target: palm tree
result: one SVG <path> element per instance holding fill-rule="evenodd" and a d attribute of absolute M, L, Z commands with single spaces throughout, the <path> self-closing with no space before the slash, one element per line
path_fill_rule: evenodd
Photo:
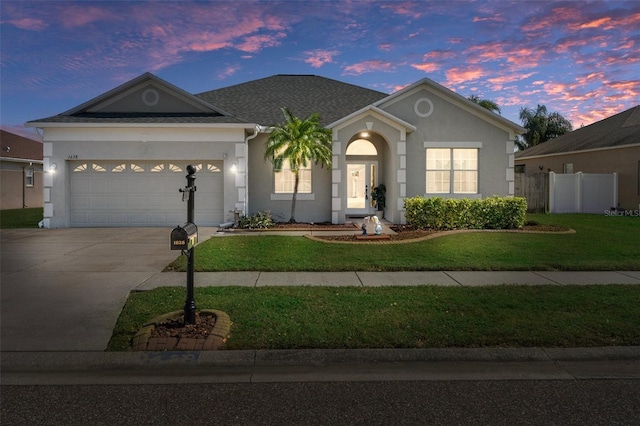
<path fill-rule="evenodd" d="M 495 112 L 499 114 L 501 114 L 501 110 L 499 106 L 493 101 L 485 99 L 481 99 L 479 96 L 474 94 L 474 95 L 469 96 L 467 99 L 490 111 Z"/>
<path fill-rule="evenodd" d="M 519 116 L 527 132 L 522 135 L 523 140 L 517 139 L 516 144 L 519 150 L 523 150 L 527 148 L 547 141 L 572 131 L 572 124 L 560 114 L 556 112 L 548 114 L 546 106 L 538 104 L 536 110 L 528 108 L 521 108 Z"/>
<path fill-rule="evenodd" d="M 308 166 L 311 161 L 330 168 L 332 152 L 331 146 L 332 138 L 331 130 L 320 127 L 320 116 L 316 112 L 303 120 L 297 117 L 287 108 L 282 108 L 286 123 L 274 125 L 266 144 L 265 158 L 271 161 L 274 166 L 274 170 L 278 172 L 282 170 L 283 163 L 287 160 L 289 168 L 294 175 L 294 184 L 291 209 L 291 216 L 288 222 L 295 223 L 295 211 L 300 173 L 301 168 Z"/>

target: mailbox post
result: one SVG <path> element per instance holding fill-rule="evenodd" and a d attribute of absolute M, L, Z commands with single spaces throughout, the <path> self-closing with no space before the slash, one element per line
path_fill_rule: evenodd
<path fill-rule="evenodd" d="M 185 324 L 195 324 L 195 320 L 196 306 L 194 298 L 194 248 L 197 243 L 197 227 L 194 223 L 194 201 L 196 188 L 194 184 L 196 169 L 193 165 L 188 165 L 187 168 L 188 175 L 186 176 L 187 182 L 187 186 L 179 190 L 183 195 L 183 200 L 187 197 L 187 222 L 181 227 L 177 227 L 172 230 L 171 237 L 171 250 L 181 250 L 187 257 L 187 292 L 184 309 L 184 320 Z"/>

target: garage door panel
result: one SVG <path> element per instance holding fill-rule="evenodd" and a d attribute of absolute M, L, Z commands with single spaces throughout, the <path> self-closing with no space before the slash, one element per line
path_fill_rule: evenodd
<path fill-rule="evenodd" d="M 124 161 L 112 162 L 70 162 L 70 174 L 71 226 L 175 226 L 186 221 L 187 203 L 182 201 L 182 195 L 178 190 L 186 185 L 186 161 L 184 167 L 169 161 L 162 162 Z M 201 166 L 196 175 L 197 197 L 196 203 L 195 220 L 198 225 L 205 226 L 218 225 L 223 219 L 223 180 L 221 170 L 222 162 L 200 162 Z"/>

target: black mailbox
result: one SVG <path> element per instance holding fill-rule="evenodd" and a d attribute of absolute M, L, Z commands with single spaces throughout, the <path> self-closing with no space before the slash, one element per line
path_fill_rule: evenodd
<path fill-rule="evenodd" d="M 172 230 L 171 235 L 171 250 L 189 250 L 195 246 L 198 242 L 197 226 L 193 223 L 187 222 L 180 226 L 176 227 Z"/>

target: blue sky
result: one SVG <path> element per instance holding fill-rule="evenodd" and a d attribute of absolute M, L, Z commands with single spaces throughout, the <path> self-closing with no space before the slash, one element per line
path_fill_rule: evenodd
<path fill-rule="evenodd" d="M 25 122 L 61 113 L 148 71 L 189 92 L 198 93 L 276 74 L 316 74 L 388 93 L 392 93 L 426 76 L 466 97 L 473 94 L 499 103 L 503 116 L 519 124 L 518 114 L 521 107 L 535 108 L 538 103 L 567 117 L 575 129 L 640 104 L 640 1 L 354 1 L 255 1 L 247 0 L 225 1 L 23 1 L 1 0 L 1 28 L 0 123 L 4 129 L 20 133 Z"/>

